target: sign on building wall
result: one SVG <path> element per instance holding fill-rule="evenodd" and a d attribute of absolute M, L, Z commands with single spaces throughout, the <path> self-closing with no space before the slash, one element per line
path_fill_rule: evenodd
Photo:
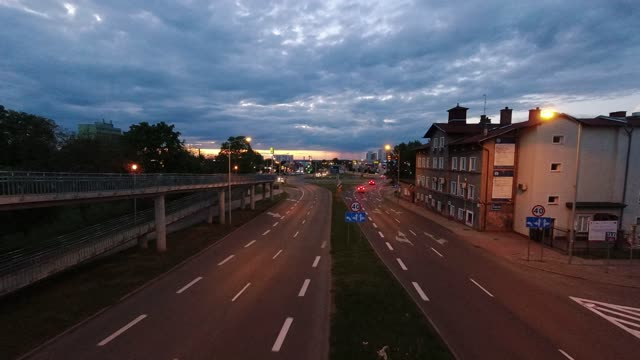
<path fill-rule="evenodd" d="M 607 238 L 607 233 L 617 233 L 617 221 L 589 221 L 589 228 L 588 241 L 605 241 Z"/>
<path fill-rule="evenodd" d="M 514 166 L 515 162 L 515 140 L 511 139 L 497 138 L 495 143 L 494 160 L 494 166 Z"/>
<path fill-rule="evenodd" d="M 512 197 L 514 170 L 495 170 L 493 174 L 492 199 L 511 199 Z"/>

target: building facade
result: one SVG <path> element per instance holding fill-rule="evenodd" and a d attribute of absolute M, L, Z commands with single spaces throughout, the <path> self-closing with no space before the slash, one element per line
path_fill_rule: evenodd
<path fill-rule="evenodd" d="M 78 137 L 83 138 L 89 138 L 93 139 L 99 137 L 118 137 L 122 135 L 121 129 L 114 127 L 113 123 L 102 120 L 102 121 L 91 124 L 78 124 Z"/>

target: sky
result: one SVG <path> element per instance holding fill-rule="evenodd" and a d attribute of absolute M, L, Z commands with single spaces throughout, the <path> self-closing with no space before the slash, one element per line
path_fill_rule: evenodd
<path fill-rule="evenodd" d="M 594 116 L 620 110 L 640 112 L 640 6 L 636 0 L 436 1 L 304 0 L 278 1 L 120 0 L 100 1 L 80 0 L 56 1 L 0 0 L 0 103 L 7 108 L 48 117 L 68 129 L 104 119 L 125 130 L 133 123 L 163 121 L 174 124 L 187 144 L 214 149 L 229 136 L 252 136 L 254 149 L 276 148 L 276 152 L 319 158 L 356 159 L 387 144 L 420 140 L 432 122 L 446 121 L 446 110 L 459 104 L 470 108 L 469 119 L 476 122 L 483 111 L 486 94 L 486 112 L 495 122 L 502 107 L 514 108 L 514 121 L 525 120 L 528 109 L 539 107 L 581 116 Z"/>

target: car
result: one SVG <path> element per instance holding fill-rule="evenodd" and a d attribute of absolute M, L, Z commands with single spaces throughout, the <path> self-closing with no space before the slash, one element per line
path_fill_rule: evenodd
<path fill-rule="evenodd" d="M 368 184 L 372 186 L 375 186 L 376 184 L 374 180 L 369 180 Z"/>
<path fill-rule="evenodd" d="M 366 192 L 365 191 L 365 187 L 361 185 L 359 186 L 357 186 L 357 192 L 362 193 Z"/>

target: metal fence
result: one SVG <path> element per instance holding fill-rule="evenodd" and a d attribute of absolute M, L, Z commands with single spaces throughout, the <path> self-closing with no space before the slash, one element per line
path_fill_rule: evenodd
<path fill-rule="evenodd" d="M 138 190 L 146 188 L 197 185 L 228 184 L 228 174 L 222 174 L 110 174 L 26 172 L 22 171 L 0 171 L 0 196 L 35 195 L 75 193 Z M 244 175 L 235 175 L 231 174 L 231 184 L 245 184 L 253 182 L 272 181 L 276 179 L 273 175 L 260 174 Z"/>

